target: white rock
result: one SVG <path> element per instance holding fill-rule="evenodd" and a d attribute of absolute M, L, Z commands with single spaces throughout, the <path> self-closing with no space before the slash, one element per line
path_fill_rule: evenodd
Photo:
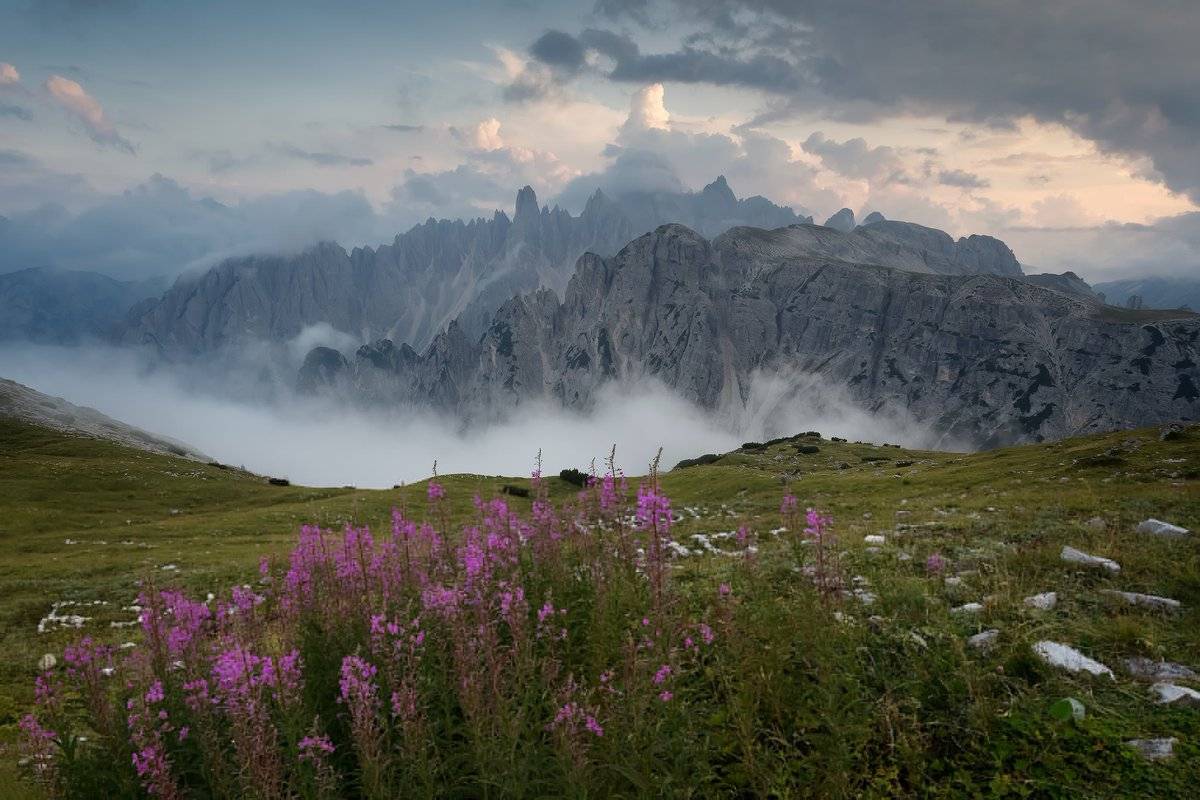
<path fill-rule="evenodd" d="M 1057 601 L 1057 592 L 1044 592 L 1025 598 L 1024 601 L 1025 606 L 1041 610 L 1050 610 L 1056 607 Z"/>
<path fill-rule="evenodd" d="M 962 577 L 958 576 L 949 576 L 944 579 L 945 585 L 951 587 L 957 587 L 961 585 L 963 581 Z"/>
<path fill-rule="evenodd" d="M 1100 566 L 1114 573 L 1120 572 L 1120 566 L 1115 561 L 1105 558 L 1088 554 L 1084 552 L 1068 546 L 1063 546 L 1060 557 L 1063 561 L 1090 566 Z"/>
<path fill-rule="evenodd" d="M 951 609 L 951 613 L 958 614 L 976 614 L 982 611 L 984 607 L 983 604 L 976 602 L 970 602 Z"/>
<path fill-rule="evenodd" d="M 1152 694 L 1156 695 L 1155 703 L 1169 705 L 1200 707 L 1200 692 L 1190 688 L 1167 682 L 1157 682 L 1150 687 Z"/>
<path fill-rule="evenodd" d="M 1070 646 L 1060 643 L 1044 640 L 1036 643 L 1033 648 L 1034 652 L 1044 661 L 1052 666 L 1060 667 L 1074 673 L 1087 672 L 1095 676 L 1106 675 L 1115 680 L 1112 670 L 1100 663 L 1085 656 Z"/>
<path fill-rule="evenodd" d="M 1171 758 L 1173 754 L 1173 749 L 1178 740 L 1174 737 L 1167 738 L 1143 739 L 1128 740 L 1124 744 L 1136 750 L 1147 760 L 1161 760 Z"/>
<path fill-rule="evenodd" d="M 1132 657 L 1124 660 L 1123 665 L 1128 673 L 1136 678 L 1160 682 L 1168 682 L 1176 680 L 1196 680 L 1199 676 L 1190 668 L 1180 664 L 1162 661 L 1157 661 L 1142 657 Z"/>
<path fill-rule="evenodd" d="M 905 552 L 899 552 L 897 555 L 897 560 L 903 562 L 907 562 L 912 560 L 912 556 Z"/>
<path fill-rule="evenodd" d="M 1177 610 L 1182 606 L 1179 601 L 1169 598 L 1159 596 L 1115 590 L 1102 590 L 1102 594 L 1119 598 L 1132 605 L 1142 606 L 1164 610 Z"/>
<path fill-rule="evenodd" d="M 995 643 L 999 636 L 1000 632 L 998 629 L 989 629 L 968 637 L 967 644 L 972 647 L 983 650 L 987 650 Z"/>
<path fill-rule="evenodd" d="M 1088 528 L 1095 531 L 1104 531 L 1107 527 L 1107 522 L 1101 517 L 1093 517 L 1085 523 Z"/>
<path fill-rule="evenodd" d="M 868 535 L 863 538 L 864 543 L 871 545 L 881 545 L 885 544 L 886 540 L 885 536 L 875 534 L 877 535 Z"/>
<path fill-rule="evenodd" d="M 1191 535 L 1189 530 L 1172 524 L 1155 519 L 1149 518 L 1138 524 L 1136 530 L 1141 533 L 1170 538 L 1182 538 Z"/>
<path fill-rule="evenodd" d="M 47 671 L 53 669 L 57 663 L 56 657 L 50 653 L 46 653 L 39 659 L 38 666 L 40 671 Z"/>

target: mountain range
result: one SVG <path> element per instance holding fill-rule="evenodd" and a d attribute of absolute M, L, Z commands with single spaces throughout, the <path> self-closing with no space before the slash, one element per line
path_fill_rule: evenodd
<path fill-rule="evenodd" d="M 308 326 L 324 323 L 363 342 L 385 337 L 423 347 L 455 320 L 471 338 L 482 334 L 492 313 L 511 296 L 541 288 L 562 292 L 578 258 L 586 252 L 611 256 L 635 236 L 666 222 L 683 222 L 715 235 L 735 225 L 774 227 L 808 220 L 761 197 L 738 199 L 722 176 L 698 193 L 632 193 L 613 199 L 596 190 L 578 217 L 560 208 L 540 207 L 531 186 L 518 191 L 512 218 L 498 210 L 491 219 L 429 221 L 397 236 L 388 246 L 347 250 L 326 242 L 293 256 L 252 257 L 228 260 L 200 275 L 185 275 L 156 302 L 134 309 L 118 336 L 125 343 L 150 346 L 168 358 L 189 357 L 255 341 L 284 342 L 297 336 Z"/>
<path fill-rule="evenodd" d="M 108 336 L 114 325 L 123 320 L 129 309 L 140 301 L 160 295 L 167 286 L 166 280 L 120 281 L 98 273 L 83 271 L 62 271 L 43 268 L 31 268 L 0 275 L 0 341 L 17 339 L 46 344 L 74 344 L 87 339 L 99 339 Z"/>
<path fill-rule="evenodd" d="M 746 405 L 757 377 L 781 376 L 785 382 L 814 379 L 846 392 L 851 402 L 872 411 L 900 410 L 948 442 L 993 446 L 1200 416 L 1200 317 L 1186 312 L 1128 312 L 1022 280 L 1015 260 L 1002 244 L 984 237 L 963 238 L 947 251 L 946 240 L 925 229 L 882 222 L 844 233 L 820 226 L 801 225 L 771 230 L 735 228 L 710 241 L 682 225 L 666 225 L 637 238 L 611 259 L 588 253 L 580 259 L 562 299 L 546 288 L 512 298 L 496 312 L 481 339 L 454 322 L 422 351 L 384 339 L 358 349 L 351 360 L 328 347 L 311 350 L 299 375 L 301 387 L 379 402 L 438 407 L 472 419 L 486 419 L 540 400 L 587 410 L 604 384 L 653 378 L 701 407 L 735 414 Z"/>

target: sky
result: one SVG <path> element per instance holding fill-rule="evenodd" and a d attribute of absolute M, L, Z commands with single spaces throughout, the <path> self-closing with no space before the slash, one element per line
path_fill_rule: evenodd
<path fill-rule="evenodd" d="M 162 0 L 0 0 L 0 215 L 5 216 L 0 272 L 36 265 L 94 270 L 130 280 L 175 274 L 230 255 L 301 248 L 320 238 L 351 244 L 379 244 L 427 217 L 489 216 L 497 208 L 511 210 L 517 188 L 530 183 L 541 200 L 578 211 L 591 188 L 696 190 L 722 173 L 740 196 L 760 194 L 822 220 L 843 206 L 965 234 L 988 233 L 1006 240 L 1029 271 L 1074 271 L 1092 281 L 1152 274 L 1200 277 L 1200 5 L 1192 0 L 1165 0 L 1150 6 L 1131 0 L 914 0 L 904 3 L 845 0 L 526 0 L 420 3 L 373 0 L 185 3 Z"/>

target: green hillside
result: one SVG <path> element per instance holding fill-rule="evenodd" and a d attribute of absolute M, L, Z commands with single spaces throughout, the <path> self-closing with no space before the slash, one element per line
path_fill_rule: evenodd
<path fill-rule="evenodd" d="M 803 726 L 837 736 L 859 760 L 839 763 L 831 751 L 801 750 L 833 771 L 875 770 L 853 790 L 886 797 L 911 759 L 938 758 L 929 768 L 948 781 L 938 792 L 1006 796 L 1183 796 L 1200 776 L 1200 709 L 1155 706 L 1146 687 L 1121 670 L 1122 660 L 1138 655 L 1200 667 L 1200 536 L 1166 540 L 1134 531 L 1148 516 L 1200 531 L 1200 429 L 1195 426 L 1163 442 L 1155 428 L 968 455 L 917 451 L 804 436 L 734 451 L 710 463 L 670 470 L 660 482 L 680 518 L 672 537 L 694 553 L 678 560 L 673 580 L 705 586 L 729 573 L 731 558 L 704 550 L 729 548 L 726 534 L 744 523 L 756 531 L 776 595 L 762 604 L 763 663 L 809 658 L 842 672 L 822 688 L 830 697 L 784 703 L 793 713 L 813 715 Z M 12 744 L 18 719 L 30 703 L 38 661 L 85 632 L 118 643 L 139 638 L 130 610 L 142 578 L 214 594 L 256 577 L 259 557 L 288 553 L 302 522 L 337 528 L 349 521 L 386 529 L 392 506 L 425 509 L 425 484 L 383 491 L 276 486 L 241 470 L 158 455 L 0 420 L 0 711 L 0 743 Z M 790 551 L 780 528 L 780 497 L 787 492 L 833 516 L 843 569 L 860 593 L 840 600 L 832 614 L 797 589 L 806 579 L 782 565 Z M 1095 680 L 1049 668 L 1031 655 L 1031 643 L 1048 639 L 1068 644 L 1114 669 L 1116 681 Z M 526 479 L 458 474 L 442 478 L 455 520 L 470 517 L 472 495 L 492 496 L 506 485 L 529 486 Z M 1126 739 L 1177 736 L 1173 760 L 1145 763 L 1121 743 Z M 1175 613 L 1135 607 L 1102 592 L 1111 589 L 1165 596 L 1183 603 Z M 1064 545 L 1117 561 L 1120 574 L 1062 562 Z M 1068 695 L 1083 702 L 1088 716 L 1074 725 L 1056 722 L 1049 708 Z M 990 650 L 972 649 L 965 639 L 988 628 L 1001 631 Z M 1023 598 L 1052 590 L 1059 595 L 1053 610 L 1030 609 Z M 54 609 L 87 618 L 78 630 L 45 620 Z M 837 795 L 852 784 L 814 778 L 813 793 Z M 557 478 L 550 480 L 552 499 L 569 500 L 577 488 Z M 15 753 L 0 760 L 0 784 L 15 781 Z M 927 574 L 926 559 L 937 552 L 946 562 L 945 576 Z M 975 613 L 950 611 L 972 601 L 984 606 Z M 527 512 L 529 499 L 509 497 L 514 507 Z M 958 741 L 958 752 L 931 742 Z M 814 766 L 797 756 L 797 771 Z"/>

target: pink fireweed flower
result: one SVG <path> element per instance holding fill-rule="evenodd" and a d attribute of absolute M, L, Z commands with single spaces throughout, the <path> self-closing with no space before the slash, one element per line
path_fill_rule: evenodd
<path fill-rule="evenodd" d="M 154 704 L 160 702 L 164 699 L 164 690 L 161 681 L 154 681 L 145 694 L 144 699 L 147 704 Z"/>
<path fill-rule="evenodd" d="M 431 480 L 428 485 L 427 490 L 427 497 L 430 502 L 434 502 L 442 500 L 445 496 L 445 490 L 443 486 L 435 481 Z"/>
<path fill-rule="evenodd" d="M 298 743 L 299 757 L 300 761 L 316 760 L 325 755 L 331 755 L 335 750 L 335 746 L 327 735 L 314 736 L 309 735 L 302 738 Z"/>
<path fill-rule="evenodd" d="M 672 670 L 671 665 L 663 664 L 654 675 L 653 680 L 654 685 L 661 685 L 672 675 Z"/>
<path fill-rule="evenodd" d="M 641 530 L 652 530 L 664 537 L 669 536 L 672 520 L 670 501 L 668 496 L 659 493 L 654 486 L 644 484 L 638 489 L 636 515 L 638 526 Z"/>
<path fill-rule="evenodd" d="M 721 583 L 718 588 L 718 593 L 721 598 L 727 598 L 732 595 L 732 590 L 730 584 L 726 583 Z"/>
<path fill-rule="evenodd" d="M 830 516 L 820 514 L 816 509 L 808 508 L 806 514 L 806 518 L 807 526 L 804 533 L 818 540 L 822 540 L 825 536 L 828 527 L 832 520 Z"/>
<path fill-rule="evenodd" d="M 780 509 L 781 514 L 786 515 L 796 512 L 798 508 L 798 499 L 793 495 L 789 493 L 783 496 Z"/>
<path fill-rule="evenodd" d="M 700 623 L 698 629 L 703 640 L 706 645 L 711 645 L 715 638 L 713 630 L 708 624 Z"/>
<path fill-rule="evenodd" d="M 659 700 L 665 703 L 671 701 L 673 698 L 673 692 L 665 690 L 658 695 Z"/>
<path fill-rule="evenodd" d="M 604 729 L 598 722 L 594 716 L 588 715 L 585 720 L 585 728 L 597 737 L 602 737 L 604 733 Z"/>
<path fill-rule="evenodd" d="M 927 572 L 934 574 L 942 572 L 945 566 L 943 558 L 939 552 L 935 552 L 927 558 L 925 565 Z"/>

